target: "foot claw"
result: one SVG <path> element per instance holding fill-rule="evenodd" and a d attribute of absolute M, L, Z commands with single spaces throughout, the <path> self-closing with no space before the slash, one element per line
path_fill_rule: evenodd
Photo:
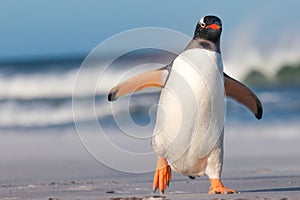
<path fill-rule="evenodd" d="M 239 193 L 235 191 L 236 190 L 230 189 L 224 187 L 222 188 L 214 188 L 216 189 L 211 188 L 209 192 L 209 194 L 235 194 Z"/>
<path fill-rule="evenodd" d="M 153 188 L 153 193 L 155 193 L 157 189 L 158 188 Z"/>

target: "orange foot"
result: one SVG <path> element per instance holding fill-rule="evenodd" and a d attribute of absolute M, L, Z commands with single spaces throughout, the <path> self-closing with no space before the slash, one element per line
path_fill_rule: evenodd
<path fill-rule="evenodd" d="M 220 179 L 210 179 L 211 183 L 211 188 L 210 186 L 209 194 L 236 194 L 237 192 L 235 190 L 231 189 L 225 188 Z"/>
<path fill-rule="evenodd" d="M 158 189 L 162 194 L 165 192 L 167 185 L 168 187 L 171 179 L 171 170 L 170 166 L 165 158 L 159 157 L 158 157 L 156 169 L 154 176 L 153 185 L 153 192 L 154 192 Z"/>

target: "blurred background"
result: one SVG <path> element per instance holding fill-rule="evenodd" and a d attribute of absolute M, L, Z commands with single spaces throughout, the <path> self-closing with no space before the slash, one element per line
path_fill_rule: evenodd
<path fill-rule="evenodd" d="M 290 0 L 284 2 L 258 1 L 247 2 L 189 1 L 182 3 L 175 3 L 171 1 L 155 1 L 149 2 L 131 1 L 130 3 L 114 1 L 109 2 L 89 1 L 46 1 L 30 0 L 22 2 L 1 0 L 0 5 L 0 22 L 1 26 L 0 49 L 0 103 L 1 107 L 0 120 L 0 128 L 45 126 L 52 125 L 61 125 L 72 123 L 72 112 L 70 112 L 70 105 L 72 90 L 77 70 L 88 53 L 100 43 L 115 34 L 129 29 L 145 27 L 161 27 L 175 30 L 192 37 L 195 26 L 202 16 L 208 14 L 218 15 L 223 21 L 222 51 L 226 74 L 257 88 L 274 86 L 278 87 L 289 86 L 294 87 L 300 84 L 300 43 L 299 36 L 300 32 L 299 21 L 298 2 Z M 264 93 L 260 96 L 265 103 L 275 102 L 283 99 L 290 100 L 297 98 L 286 98 L 286 93 L 281 96 L 277 93 Z M 300 107 L 292 107 L 296 114 Z M 298 91 L 298 86 L 291 95 Z M 276 109 L 271 109 L 276 113 Z M 87 74 L 87 83 L 89 78 Z"/>
<path fill-rule="evenodd" d="M 115 34 L 135 28 L 150 27 L 161 27 L 175 30 L 192 37 L 196 25 L 201 17 L 207 14 L 214 14 L 220 17 L 223 22 L 222 44 L 221 45 L 225 72 L 246 84 L 258 95 L 264 106 L 264 118 L 259 122 L 243 107 L 232 101 L 228 101 L 226 126 L 229 131 L 228 135 L 240 137 L 261 137 L 284 140 L 299 140 L 300 100 L 300 22 L 299 1 L 294 0 L 278 1 L 204 1 L 192 0 L 181 2 L 152 0 L 147 2 L 135 0 L 129 1 L 92 1 L 54 0 L 50 1 L 28 0 L 24 1 L 10 0 L 0 0 L 0 135 L 7 138 L 2 140 L 2 152 L 1 156 L 11 160 L 29 146 L 34 149 L 25 155 L 28 159 L 36 151 L 49 153 L 49 147 L 64 145 L 48 138 L 52 143 L 45 146 L 42 139 L 36 139 L 38 135 L 54 135 L 59 138 L 64 134 L 75 132 L 72 108 L 72 94 L 77 71 L 87 55 L 99 44 Z M 141 125 L 149 123 L 148 109 L 158 101 L 158 93 L 142 94 L 131 99 L 130 105 L 133 121 Z M 108 90 L 115 83 L 111 82 L 96 91 L 97 119 L 112 130 L 116 126 L 112 121 L 109 104 L 106 100 Z M 97 71 L 91 68 L 85 75 L 85 84 L 79 93 L 81 116 L 77 122 L 87 124 L 95 117 L 95 113 L 86 109 L 88 102 L 84 99 L 94 95 L 94 85 L 89 84 L 90 76 Z M 138 65 L 134 61 L 150 57 L 146 52 L 129 54 L 124 62 L 115 67 L 115 73 L 120 73 Z M 167 63 L 170 60 L 161 58 L 157 52 L 149 52 L 154 59 L 158 58 Z M 11 134 L 22 135 L 22 141 L 8 139 Z M 126 102 L 120 101 L 118 111 L 121 116 Z M 271 147 L 266 155 L 276 154 Z M 291 146 L 285 146 L 289 153 L 294 151 Z M 66 152 L 56 150 L 55 156 Z M 111 73 L 107 80 L 113 79 L 114 73 Z M 98 68 L 103 67 L 100 60 Z M 232 150 L 232 154 L 239 152 Z"/>

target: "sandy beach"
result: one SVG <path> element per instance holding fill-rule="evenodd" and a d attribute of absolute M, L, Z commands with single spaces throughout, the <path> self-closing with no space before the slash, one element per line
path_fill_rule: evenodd
<path fill-rule="evenodd" d="M 73 128 L 67 128 L 64 134 L 48 134 L 46 130 L 43 134 L 38 134 L 41 130 L 29 133 L 23 132 L 23 134 L 13 133 L 1 134 L 0 151 L 1 156 L 0 169 L 1 178 L 0 199 L 103 199 L 115 199 L 122 198 L 141 199 L 152 195 L 152 180 L 153 172 L 136 174 L 120 172 L 109 168 L 100 163 L 85 150 Z M 300 199 L 300 165 L 298 140 L 288 138 L 296 133 L 294 129 L 284 130 L 279 126 L 274 128 L 273 134 L 259 137 L 253 126 L 244 127 L 242 135 L 238 133 L 239 127 L 228 127 L 225 142 L 225 162 L 222 176 L 225 185 L 240 192 L 239 194 L 227 195 L 208 195 L 209 181 L 207 177 L 202 177 L 192 181 L 186 177 L 173 173 L 173 178 L 164 199 Z M 282 131 L 286 131 L 286 138 L 277 137 Z M 153 165 L 154 170 L 155 163 L 144 163 L 145 165 Z M 263 130 L 265 126 L 261 125 L 259 130 Z M 138 165 L 143 163 L 135 163 Z"/>

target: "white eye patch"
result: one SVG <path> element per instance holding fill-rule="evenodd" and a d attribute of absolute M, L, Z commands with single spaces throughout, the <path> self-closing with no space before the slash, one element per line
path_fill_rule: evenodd
<path fill-rule="evenodd" d="M 202 17 L 199 21 L 200 26 L 203 28 L 204 28 L 206 24 L 204 22 L 204 17 Z"/>

